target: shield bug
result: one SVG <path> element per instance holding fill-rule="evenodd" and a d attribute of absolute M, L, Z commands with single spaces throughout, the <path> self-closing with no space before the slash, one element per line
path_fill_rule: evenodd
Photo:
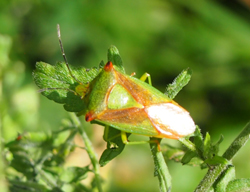
<path fill-rule="evenodd" d="M 80 97 L 84 107 L 80 114 L 85 116 L 85 120 L 88 122 L 95 122 L 112 127 L 126 133 L 130 133 L 152 137 L 176 139 L 190 135 L 195 131 L 195 124 L 188 111 L 186 110 L 174 101 L 170 99 L 164 94 L 152 86 L 150 76 L 146 74 L 140 79 L 138 79 L 133 76 L 127 75 L 120 67 L 109 61 L 103 66 L 92 80 L 85 84 L 83 83 L 74 76 L 68 64 L 61 41 L 60 29 L 58 24 L 58 36 L 61 49 L 69 74 L 78 84 L 74 90 L 68 89 L 66 90 L 73 92 Z M 149 84 L 144 81 L 148 78 L 149 80 Z M 47 90 L 46 88 L 41 91 Z"/>
<path fill-rule="evenodd" d="M 153 137 L 177 139 L 181 137 L 189 135 L 195 131 L 195 124 L 187 111 L 175 102 L 153 87 L 146 83 L 138 79 L 120 72 L 109 60 L 97 77 L 91 82 L 83 100 L 87 108 L 82 112 L 85 116 L 85 120 L 89 122 L 94 120 L 113 127 L 125 132 L 126 132 Z"/>

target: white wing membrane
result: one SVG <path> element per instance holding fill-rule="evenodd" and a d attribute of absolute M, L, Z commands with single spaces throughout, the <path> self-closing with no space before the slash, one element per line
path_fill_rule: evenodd
<path fill-rule="evenodd" d="M 187 111 L 183 108 L 176 104 L 170 103 L 163 103 L 161 104 L 150 105 L 145 109 L 151 121 L 160 133 L 164 135 L 172 136 L 178 138 L 184 136 L 186 136 L 192 134 L 195 130 L 195 124 L 193 120 Z"/>

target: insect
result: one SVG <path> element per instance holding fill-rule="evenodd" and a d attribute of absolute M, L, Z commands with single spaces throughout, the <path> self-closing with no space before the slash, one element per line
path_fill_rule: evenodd
<path fill-rule="evenodd" d="M 22 136 L 19 132 L 16 138 L 16 141 L 20 141 L 22 138 Z"/>
<path fill-rule="evenodd" d="M 73 75 L 67 61 L 62 44 L 59 25 L 58 26 L 58 36 L 61 49 L 66 65 L 70 74 L 79 84 L 74 92 L 79 95 L 80 95 L 85 107 L 80 113 L 84 115 L 87 122 L 95 121 L 102 124 L 110 126 L 119 130 L 123 133 L 130 133 L 152 137 L 176 139 L 192 134 L 195 130 L 195 124 L 188 111 L 186 110 L 174 101 L 170 99 L 164 94 L 150 85 L 151 80 L 149 75 L 145 74 L 139 79 L 126 74 L 110 61 L 108 61 L 98 75 L 90 82 L 86 85 L 82 85 L 80 81 Z M 149 84 L 144 81 L 148 78 Z"/>
<path fill-rule="evenodd" d="M 95 120 L 118 129 L 122 131 L 153 137 L 177 139 L 181 137 L 186 136 L 194 132 L 195 128 L 195 124 L 187 111 L 175 102 L 167 98 L 167 96 L 148 84 L 136 78 L 127 75 L 120 72 L 111 62 L 107 62 L 102 71 L 90 84 L 87 92 L 83 99 L 83 101 L 87 107 L 84 113 L 86 122 Z"/>

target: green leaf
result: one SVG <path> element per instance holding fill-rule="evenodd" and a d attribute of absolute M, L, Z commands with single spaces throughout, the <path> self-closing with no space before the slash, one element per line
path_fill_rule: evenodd
<path fill-rule="evenodd" d="M 25 181 L 25 182 L 14 180 L 9 180 L 10 187 L 10 191 L 15 192 L 29 192 L 27 191 L 32 192 L 48 192 L 51 190 L 49 190 L 43 185 L 39 184 L 35 182 Z"/>
<path fill-rule="evenodd" d="M 54 101 L 58 103 L 64 104 L 65 110 L 72 112 L 78 112 L 83 110 L 84 104 L 80 96 L 76 94 L 76 88 L 79 84 L 78 79 L 84 85 L 92 80 L 98 75 L 99 71 L 97 68 L 88 69 L 82 68 L 72 68 L 71 70 L 76 79 L 75 79 L 70 75 L 69 71 L 64 63 L 58 63 L 54 66 L 43 62 L 37 62 L 36 67 L 33 73 L 33 77 L 35 82 L 40 89 L 41 93 L 49 99 Z"/>
<path fill-rule="evenodd" d="M 199 158 L 198 159 L 197 154 L 192 157 L 189 161 L 187 161 L 184 159 L 183 158 L 186 152 L 182 149 L 174 147 L 171 146 L 167 144 L 163 144 L 162 146 L 161 144 L 161 150 L 163 154 L 165 159 L 168 160 L 172 160 L 176 162 L 181 162 L 191 166 L 197 166 L 204 162 Z M 182 162 L 182 158 L 183 160 L 185 162 Z M 188 151 L 187 153 L 189 153 Z M 193 153 L 195 153 L 194 151 Z"/>
<path fill-rule="evenodd" d="M 200 156 L 202 156 L 202 153 L 204 145 L 203 141 L 203 137 L 200 131 L 200 129 L 197 125 L 197 127 L 194 134 L 195 135 L 194 138 L 194 143 L 198 153 L 199 153 Z"/>
<path fill-rule="evenodd" d="M 164 94 L 168 96 L 170 99 L 174 99 L 174 98 L 182 88 L 186 85 L 187 85 L 191 78 L 192 71 L 188 68 L 189 69 L 184 70 L 176 77 L 172 83 L 168 85 Z"/>
<path fill-rule="evenodd" d="M 100 69 L 104 68 L 105 64 L 103 60 L 102 60 L 99 65 L 99 68 L 102 68 Z"/>
<path fill-rule="evenodd" d="M 246 192 L 250 191 L 250 178 L 244 178 L 240 179 L 236 179 L 228 183 L 230 184 L 227 185 L 226 192 Z"/>
<path fill-rule="evenodd" d="M 117 66 L 120 71 L 124 73 L 125 73 L 125 70 L 123 66 L 121 57 L 120 57 L 118 49 L 114 46 L 112 45 L 108 50 L 108 55 L 107 53 L 108 61 L 110 61 L 114 64 L 113 65 Z"/>
<path fill-rule="evenodd" d="M 219 148 L 220 142 L 221 144 L 224 139 L 224 137 L 222 134 L 219 139 L 216 143 L 212 144 L 212 148 L 214 149 L 212 149 L 214 154 L 217 154 L 219 152 Z"/>
<path fill-rule="evenodd" d="M 173 160 L 177 162 L 180 162 L 183 157 L 185 153 L 183 150 L 175 147 L 173 147 L 167 144 L 163 144 L 162 146 L 161 144 L 161 150 L 163 154 L 165 159 Z"/>
<path fill-rule="evenodd" d="M 78 183 L 74 185 L 75 187 L 74 192 L 79 192 L 77 191 L 81 192 L 79 191 L 84 192 L 93 192 L 93 189 L 90 189 L 83 185 L 84 184 Z"/>
<path fill-rule="evenodd" d="M 211 166 L 213 166 L 221 164 L 226 165 L 226 164 L 230 164 L 230 162 L 226 159 L 220 156 L 216 155 L 211 158 L 205 160 L 204 162 Z"/>
<path fill-rule="evenodd" d="M 181 161 L 183 163 L 181 164 L 185 164 L 184 165 L 189 163 L 192 159 L 193 158 L 197 156 L 197 154 L 195 152 L 191 151 L 187 151 L 183 157 Z"/>
<path fill-rule="evenodd" d="M 105 149 L 101 156 L 100 161 L 99 159 L 100 166 L 104 166 L 105 165 L 110 161 L 120 154 L 123 150 L 125 146 L 121 138 L 121 131 L 111 127 L 106 126 L 105 129 L 105 133 L 107 133 L 107 135 L 104 135 L 104 139 L 107 143 L 107 149 Z M 131 134 L 127 133 L 127 137 L 129 137 L 129 135 Z"/>
<path fill-rule="evenodd" d="M 69 167 L 65 170 L 63 172 L 60 176 L 60 179 L 65 182 L 68 183 L 75 183 L 80 181 L 86 178 L 87 178 L 87 174 L 90 170 L 88 166 L 82 168 L 80 167 Z"/>
<path fill-rule="evenodd" d="M 207 131 L 204 141 L 203 156 L 206 158 L 210 158 L 210 157 L 209 154 L 210 156 L 211 141 L 209 133 Z"/>
<path fill-rule="evenodd" d="M 26 177 L 30 179 L 33 178 L 34 174 L 34 166 L 32 161 L 28 155 L 27 153 L 21 152 L 16 152 L 18 153 L 13 153 L 13 160 L 11 162 L 10 166 L 11 166 L 18 171 L 26 176 Z"/>
<path fill-rule="evenodd" d="M 73 129 L 70 131 L 58 132 L 55 134 L 56 138 L 54 140 L 54 146 L 57 147 L 53 149 L 56 150 L 57 150 L 57 156 L 61 156 L 59 157 L 64 158 L 68 156 L 70 152 L 74 150 L 75 149 L 74 140 L 75 136 L 78 132 L 77 129 Z"/>

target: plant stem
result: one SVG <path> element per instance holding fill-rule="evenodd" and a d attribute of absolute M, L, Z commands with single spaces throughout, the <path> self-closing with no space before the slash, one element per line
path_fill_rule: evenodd
<path fill-rule="evenodd" d="M 209 191 L 209 190 L 218 177 L 222 174 L 225 169 L 226 171 L 226 169 L 228 165 L 224 164 L 219 164 L 221 165 L 216 166 L 212 169 L 209 169 L 207 173 L 203 179 L 200 183 L 195 190 L 195 192 L 204 192 Z"/>
<path fill-rule="evenodd" d="M 196 152 L 197 150 L 195 146 L 191 141 L 184 137 L 185 138 L 179 138 L 179 141 L 186 147 L 191 151 Z"/>
<path fill-rule="evenodd" d="M 222 157 L 226 158 L 228 160 L 232 160 L 232 159 L 235 155 L 240 149 L 240 148 L 244 146 L 247 141 L 249 140 L 250 136 L 250 122 L 249 122 L 242 131 L 237 138 L 233 141 L 229 147 L 225 152 Z"/>
<path fill-rule="evenodd" d="M 3 192 L 7 192 L 9 191 L 7 185 L 8 187 L 8 183 L 6 179 L 5 170 L 6 166 L 3 160 L 3 156 L 4 152 L 3 153 L 4 146 L 2 145 L 4 145 L 2 141 L 3 140 L 2 133 L 2 124 L 0 124 L 0 139 L 1 137 L 0 146 L 0 154 L 1 152 L 0 161 L 0 181 L 1 191 Z M 0 117 L 0 122 L 2 122 L 2 120 Z M 0 96 L 1 94 L 1 90 L 0 91 Z M 1 85 L 0 85 L 0 89 L 1 89 Z M 1 81 L 0 83 L 1 84 Z"/>
<path fill-rule="evenodd" d="M 81 136 L 85 145 L 85 147 L 90 159 L 93 166 L 93 170 L 94 170 L 96 186 L 97 186 L 99 192 L 102 192 L 101 182 L 99 168 L 99 164 L 96 153 L 95 152 L 91 142 L 83 128 L 80 127 L 81 124 L 78 118 L 75 114 L 76 113 L 70 113 L 74 124 L 78 129 Z"/>
<path fill-rule="evenodd" d="M 229 164 L 221 164 L 217 166 L 216 165 L 213 169 L 209 169 L 207 173 L 203 179 L 197 187 L 195 191 L 196 192 L 204 192 L 209 190 L 219 176 L 227 169 L 228 165 Z M 232 143 L 225 152 L 222 157 L 223 157 L 230 161 L 240 149 L 242 147 L 243 147 L 250 137 L 250 123 L 248 123 L 243 130 L 239 135 Z"/>
<path fill-rule="evenodd" d="M 150 142 L 151 153 L 152 153 L 154 161 L 155 167 L 155 171 L 154 175 L 158 177 L 160 187 L 160 191 L 163 192 L 167 192 L 171 191 L 171 176 L 169 172 L 168 168 L 163 156 L 162 152 L 158 149 L 158 144 L 159 146 L 160 142 L 157 138 L 158 142 L 159 141 L 158 143 L 154 142 Z M 157 139 L 155 138 L 150 138 L 150 141 L 154 141 Z"/>

